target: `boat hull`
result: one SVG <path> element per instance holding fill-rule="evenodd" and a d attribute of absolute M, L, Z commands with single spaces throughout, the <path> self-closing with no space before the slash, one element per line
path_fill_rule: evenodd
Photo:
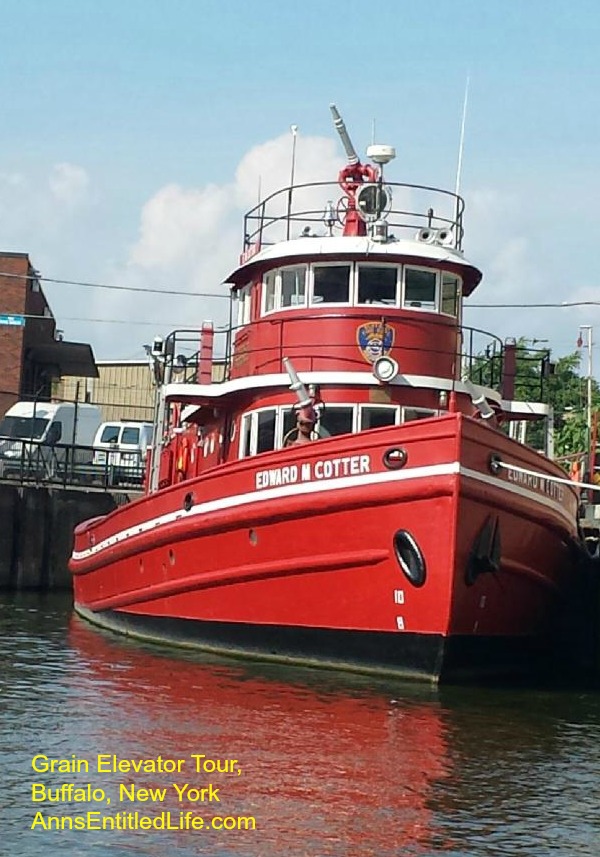
<path fill-rule="evenodd" d="M 72 562 L 76 609 L 92 622 L 139 637 L 241 655 L 436 680 L 522 670 L 537 659 L 551 641 L 561 601 L 572 580 L 577 497 L 571 488 L 554 489 L 548 480 L 520 482 L 490 468 L 491 456 L 556 475 L 555 466 L 490 428 L 455 414 L 442 418 L 323 441 L 297 452 L 281 451 L 251 458 L 150 496 L 78 528 Z M 423 559 L 424 580 L 410 580 L 418 565 L 399 532 L 408 534 Z M 402 450 L 402 456 L 390 463 L 389 450 Z"/>

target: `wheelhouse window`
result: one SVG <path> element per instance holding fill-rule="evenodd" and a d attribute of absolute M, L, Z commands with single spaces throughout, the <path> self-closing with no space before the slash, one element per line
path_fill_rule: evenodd
<path fill-rule="evenodd" d="M 325 265 L 313 267 L 313 303 L 350 303 L 350 265 Z"/>
<path fill-rule="evenodd" d="M 375 303 L 393 305 L 397 304 L 397 290 L 398 268 L 394 266 L 376 266 L 358 265 L 358 289 L 357 300 L 358 304 L 371 304 Z"/>
<path fill-rule="evenodd" d="M 436 293 L 438 274 L 436 271 L 406 267 L 404 277 L 404 304 L 406 307 L 432 311 L 436 311 Z"/>
<path fill-rule="evenodd" d="M 237 294 L 238 298 L 238 326 L 240 327 L 249 323 L 251 315 L 251 286 L 248 284 L 240 289 Z"/>
<path fill-rule="evenodd" d="M 310 299 L 311 305 L 332 305 L 341 304 L 361 307 L 378 306 L 402 307 L 418 311 L 436 312 L 458 318 L 461 312 L 462 281 L 459 275 L 423 266 L 353 262 L 341 265 L 325 263 L 293 265 L 269 271 L 263 277 L 260 313 L 264 315 L 277 311 L 305 307 Z M 238 302 L 238 326 L 243 326 L 249 322 L 251 314 L 250 285 L 237 291 Z"/>
<path fill-rule="evenodd" d="M 266 313 L 273 311 L 277 308 L 277 271 L 270 271 L 265 276 L 263 280 L 263 312 Z"/>
<path fill-rule="evenodd" d="M 447 273 L 442 273 L 441 298 L 441 312 L 452 316 L 457 317 L 459 313 L 460 279 L 455 275 Z"/>
<path fill-rule="evenodd" d="M 362 406 L 360 409 L 360 431 L 368 430 L 396 424 L 398 422 L 399 408 L 394 406 Z"/>
<path fill-rule="evenodd" d="M 307 270 L 306 266 L 296 266 L 281 269 L 281 307 L 289 307 L 302 306 L 306 304 L 306 280 Z"/>

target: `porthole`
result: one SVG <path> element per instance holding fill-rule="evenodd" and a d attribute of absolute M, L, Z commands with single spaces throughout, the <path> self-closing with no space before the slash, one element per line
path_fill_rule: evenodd
<path fill-rule="evenodd" d="M 407 578 L 415 587 L 420 587 L 425 583 L 426 575 L 426 567 L 424 558 L 420 549 L 414 537 L 407 530 L 398 530 L 394 536 L 393 542 L 395 554 L 400 567 Z"/>
<path fill-rule="evenodd" d="M 393 470 L 402 468 L 407 463 L 408 455 L 405 449 L 400 447 L 387 449 L 383 456 L 383 463 L 386 468 Z"/>

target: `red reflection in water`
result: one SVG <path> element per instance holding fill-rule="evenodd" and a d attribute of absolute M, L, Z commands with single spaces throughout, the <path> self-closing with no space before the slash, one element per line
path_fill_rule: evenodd
<path fill-rule="evenodd" d="M 196 838 L 198 853 L 212 853 L 218 840 L 224 852 L 271 855 L 362 855 L 421 854 L 440 843 L 427 802 L 432 786 L 450 773 L 441 707 L 435 697 L 392 699 L 403 689 L 373 685 L 373 680 L 345 679 L 318 672 L 224 665 L 168 656 L 98 633 L 74 617 L 70 629 L 70 643 L 83 666 L 82 679 L 101 691 L 101 703 L 112 715 L 101 719 L 98 735 L 90 736 L 88 758 L 95 760 L 95 753 L 113 754 L 122 759 L 186 759 L 181 773 L 108 773 L 96 775 L 96 782 L 116 797 L 109 811 L 146 812 L 193 810 L 206 817 L 216 815 L 255 816 L 256 831 L 180 832 L 177 839 Z M 164 803 L 117 803 L 118 784 L 168 788 Z M 238 759 L 243 775 L 196 772 L 192 754 L 205 754 L 207 759 Z M 179 801 L 172 784 L 219 788 L 220 803 Z"/>

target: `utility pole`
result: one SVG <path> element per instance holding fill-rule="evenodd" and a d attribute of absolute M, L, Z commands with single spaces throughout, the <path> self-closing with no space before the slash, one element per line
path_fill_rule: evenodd
<path fill-rule="evenodd" d="M 587 442 L 589 478 L 592 482 L 595 462 L 595 450 L 591 449 L 593 432 L 592 431 L 592 389 L 593 367 L 592 349 L 593 347 L 593 327 L 590 325 L 580 325 L 580 329 L 578 343 L 579 348 L 583 345 L 582 331 L 587 331 L 588 372 L 587 373 L 587 415 L 586 419 L 587 425 Z"/>

